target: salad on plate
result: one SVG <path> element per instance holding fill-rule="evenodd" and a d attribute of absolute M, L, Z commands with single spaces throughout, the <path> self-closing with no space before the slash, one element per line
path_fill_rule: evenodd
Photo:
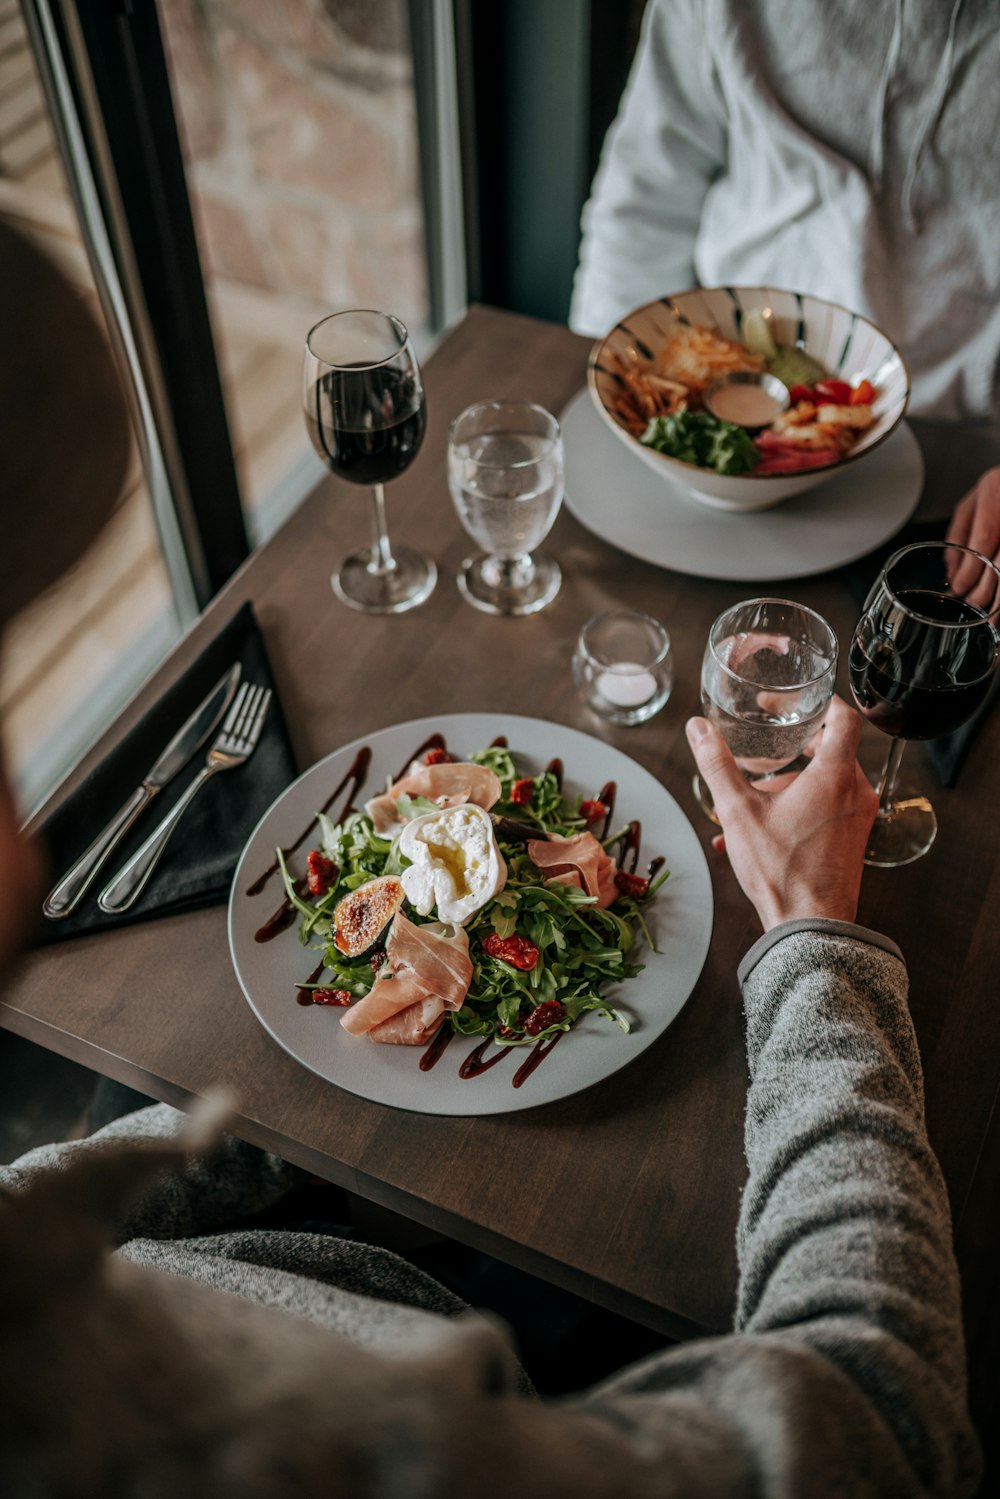
<path fill-rule="evenodd" d="M 662 857 L 654 858 L 643 874 L 638 868 L 642 827 L 637 821 L 614 826 L 615 785 L 610 782 L 589 798 L 564 796 L 562 764 L 555 760 L 537 775 L 524 774 L 505 742 L 496 742 L 456 761 L 441 744 L 423 748 L 402 774 L 358 811 L 348 804 L 336 822 L 324 811 L 316 815 L 317 840 L 306 856 L 306 876 L 295 876 L 282 849 L 276 852 L 287 900 L 298 919 L 298 939 L 320 957 L 315 971 L 298 989 L 300 1003 L 335 1007 L 345 1033 L 379 1043 L 423 1047 L 421 1067 L 431 1066 L 455 1035 L 480 1043 L 463 1064 L 462 1076 L 475 1076 L 513 1050 L 529 1049 L 534 1064 L 590 1010 L 628 1031 L 628 1016 L 606 991 L 641 972 L 640 947 L 653 945 L 644 913 L 669 876 Z M 517 1086 L 532 1068 L 523 1065 Z"/>

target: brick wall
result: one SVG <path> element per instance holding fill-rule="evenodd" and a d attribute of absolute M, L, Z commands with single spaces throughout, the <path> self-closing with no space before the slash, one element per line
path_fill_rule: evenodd
<path fill-rule="evenodd" d="M 330 306 L 385 306 L 415 329 L 426 323 L 427 300 L 413 80 L 404 0 L 159 0 L 205 276 Z"/>

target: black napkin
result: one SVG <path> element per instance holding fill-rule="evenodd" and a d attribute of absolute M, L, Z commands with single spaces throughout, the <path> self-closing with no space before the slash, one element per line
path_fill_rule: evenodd
<path fill-rule="evenodd" d="M 961 767 L 978 730 L 1000 697 L 1000 674 L 998 672 L 985 699 L 973 716 L 950 734 L 923 743 L 923 747 L 943 786 L 950 789 L 956 784 Z M 843 572 L 860 610 L 886 560 L 896 551 L 910 544 L 944 539 L 948 520 L 911 522 L 898 534 L 887 548 L 872 553 L 845 567 Z"/>
<path fill-rule="evenodd" d="M 72 914 L 58 921 L 44 919 L 35 940 L 39 944 L 224 902 L 240 854 L 261 815 L 297 774 L 291 747 L 260 631 L 250 603 L 246 603 L 210 642 L 182 676 L 42 825 L 38 834 L 47 849 L 51 881 L 55 883 L 89 845 L 141 781 L 169 740 L 236 659 L 242 663 L 242 681 L 272 687 L 272 699 L 259 744 L 244 765 L 212 777 L 183 815 L 143 893 L 128 911 L 111 915 L 100 910 L 96 898 L 181 795 L 203 764 L 211 738 L 151 801 L 107 861 Z"/>

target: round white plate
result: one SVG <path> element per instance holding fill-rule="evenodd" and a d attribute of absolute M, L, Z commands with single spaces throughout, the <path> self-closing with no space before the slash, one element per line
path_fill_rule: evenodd
<path fill-rule="evenodd" d="M 923 459 L 915 437 L 905 423 L 867 458 L 817 489 L 795 497 L 772 509 L 741 514 L 709 508 L 629 453 L 601 419 L 586 388 L 574 397 L 561 414 L 566 466 L 566 505 L 578 520 L 601 539 L 641 559 L 687 575 L 743 582 L 760 582 L 813 575 L 853 562 L 889 539 L 905 524 L 918 504 L 923 484 Z"/>
<path fill-rule="evenodd" d="M 694 988 L 709 949 L 713 904 L 710 876 L 698 837 L 680 807 L 655 778 L 620 751 L 578 731 L 534 719 L 509 715 L 461 714 L 411 721 L 359 739 L 321 760 L 285 790 L 259 822 L 242 855 L 229 898 L 229 941 L 237 977 L 253 1012 L 276 1041 L 298 1061 L 339 1087 L 378 1103 L 422 1113 L 445 1115 L 487 1115 L 520 1110 L 566 1097 L 614 1073 L 651 1045 L 670 1025 Z M 275 847 L 293 842 L 346 773 L 363 743 L 373 751 L 369 775 L 358 801 L 379 791 L 431 733 L 442 732 L 452 753 L 463 756 L 505 734 L 519 766 L 536 775 L 556 756 L 564 761 L 566 794 L 594 796 L 609 780 L 616 783 L 615 827 L 634 817 L 642 823 L 642 865 L 662 853 L 672 873 L 650 907 L 648 923 L 659 952 L 636 948 L 636 959 L 645 963 L 643 973 L 606 992 L 633 1022 L 629 1035 L 600 1015 L 589 1012 L 516 1090 L 510 1082 L 526 1047 L 478 1076 L 464 1081 L 457 1073 L 461 1062 L 475 1046 L 475 1038 L 455 1037 L 432 1070 L 420 1071 L 421 1048 L 373 1043 L 343 1031 L 337 1008 L 298 1005 L 295 985 L 305 980 L 321 955 L 299 944 L 296 924 L 264 944 L 254 934 L 281 902 L 283 891 L 278 875 L 254 898 L 245 891 L 273 860 Z M 310 841 L 307 837 L 291 864 L 301 873 Z"/>

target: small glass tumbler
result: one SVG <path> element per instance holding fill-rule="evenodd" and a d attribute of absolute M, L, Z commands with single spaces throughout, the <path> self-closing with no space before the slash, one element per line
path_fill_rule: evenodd
<path fill-rule="evenodd" d="M 632 726 L 647 721 L 665 705 L 673 688 L 674 672 L 669 635 L 663 625 L 646 614 L 627 611 L 610 611 L 591 617 L 580 631 L 572 665 L 574 681 L 584 700 L 592 710 L 611 722 L 624 726 Z"/>

